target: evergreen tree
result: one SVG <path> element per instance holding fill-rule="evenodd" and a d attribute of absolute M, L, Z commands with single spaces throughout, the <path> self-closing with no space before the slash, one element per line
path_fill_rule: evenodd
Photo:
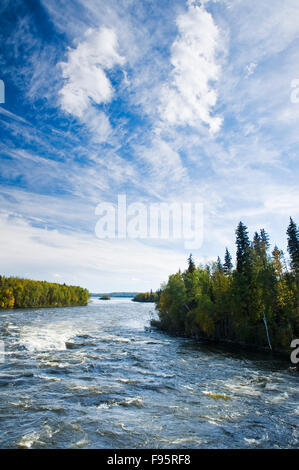
<path fill-rule="evenodd" d="M 296 275 L 299 276 L 299 234 L 297 226 L 295 222 L 290 217 L 290 223 L 287 230 L 288 240 L 288 251 L 290 255 L 291 261 L 291 266 Z"/>
<path fill-rule="evenodd" d="M 222 261 L 221 260 L 219 256 L 217 258 L 216 267 L 218 272 L 222 273 L 224 272 L 223 267 Z"/>
<path fill-rule="evenodd" d="M 237 271 L 239 274 L 246 272 L 249 265 L 250 259 L 250 243 L 247 228 L 244 224 L 240 221 L 236 231 L 237 259 L 237 266 L 236 264 Z"/>
<path fill-rule="evenodd" d="M 290 255 L 291 261 L 291 267 L 295 278 L 294 283 L 296 287 L 292 289 L 295 291 L 295 300 L 297 315 L 297 319 L 295 328 L 298 332 L 299 328 L 299 232 L 296 223 L 290 217 L 290 223 L 287 230 L 288 240 L 288 251 Z M 291 281 L 291 277 L 289 280 Z M 292 278 L 292 273 L 291 276 Z"/>
<path fill-rule="evenodd" d="M 288 248 L 291 259 L 292 271 L 288 271 L 282 251 L 275 246 L 271 256 L 268 252 L 269 245 L 269 236 L 263 229 L 255 233 L 252 244 L 248 237 L 247 227 L 240 221 L 236 231 L 237 257 L 236 269 L 233 268 L 230 254 L 226 248 L 223 266 L 220 257 L 212 264 L 196 267 L 190 254 L 188 261 L 188 266 L 186 270 L 169 277 L 168 283 L 162 286 L 156 305 L 161 322 L 154 323 L 166 330 L 193 337 L 230 341 L 280 350 L 289 351 L 291 340 L 299 337 L 299 238 L 297 225 L 291 220 L 288 230 Z M 20 296 L 26 298 L 27 292 L 15 287 L 14 294 L 16 299 Z M 8 291 L 2 301 L 6 305 L 10 302 Z"/>
<path fill-rule="evenodd" d="M 195 271 L 196 267 L 192 257 L 192 254 L 190 254 L 188 260 L 188 267 L 187 272 L 189 273 L 193 273 Z"/>
<path fill-rule="evenodd" d="M 254 262 L 256 265 L 260 265 L 259 268 L 266 268 L 268 260 L 267 259 L 267 251 L 270 245 L 269 240 L 269 236 L 265 230 L 261 229 L 259 234 L 255 232 L 252 245 L 254 250 L 254 254 L 253 258 Z"/>
<path fill-rule="evenodd" d="M 261 229 L 260 232 L 260 236 L 261 244 L 263 249 L 266 250 L 270 247 L 269 239 L 269 235 L 267 233 L 264 229 Z"/>
<path fill-rule="evenodd" d="M 232 262 L 232 258 L 227 248 L 226 249 L 224 261 L 223 268 L 225 274 L 227 275 L 231 274 L 231 273 L 233 266 Z"/>
<path fill-rule="evenodd" d="M 253 240 L 253 247 L 256 252 L 259 253 L 261 249 L 261 243 L 262 243 L 260 235 L 259 236 L 258 232 L 255 232 Z"/>

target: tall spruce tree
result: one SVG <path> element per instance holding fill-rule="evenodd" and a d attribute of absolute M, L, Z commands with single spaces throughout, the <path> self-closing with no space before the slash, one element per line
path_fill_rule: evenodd
<path fill-rule="evenodd" d="M 218 272 L 222 273 L 224 272 L 223 267 L 222 261 L 221 260 L 219 256 L 218 255 L 216 264 Z"/>
<path fill-rule="evenodd" d="M 263 229 L 261 229 L 260 232 L 260 237 L 262 246 L 264 250 L 267 250 L 269 248 L 270 244 L 269 240 L 270 238 L 266 231 Z"/>
<path fill-rule="evenodd" d="M 196 267 L 192 257 L 192 254 L 190 254 L 188 260 L 188 267 L 187 272 L 189 273 L 193 273 L 195 271 Z"/>
<path fill-rule="evenodd" d="M 225 274 L 227 275 L 231 274 L 233 266 L 232 262 L 232 258 L 227 248 L 226 248 L 224 260 L 223 269 Z"/>
<path fill-rule="evenodd" d="M 248 234 L 247 228 L 240 220 L 240 222 L 236 230 L 236 235 L 237 255 L 236 253 L 237 262 L 236 267 L 239 274 L 246 273 L 249 266 L 250 258 L 250 242 Z"/>
<path fill-rule="evenodd" d="M 253 240 L 253 247 L 256 252 L 259 253 L 261 248 L 261 243 L 262 243 L 260 235 L 259 236 L 258 232 L 255 232 Z"/>
<path fill-rule="evenodd" d="M 291 266 L 296 275 L 299 276 L 299 234 L 297 226 L 295 222 L 290 217 L 290 223 L 287 230 L 288 240 L 288 251 L 290 255 L 291 261 Z"/>

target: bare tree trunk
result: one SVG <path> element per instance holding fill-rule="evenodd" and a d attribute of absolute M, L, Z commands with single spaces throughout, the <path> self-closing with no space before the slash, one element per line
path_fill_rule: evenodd
<path fill-rule="evenodd" d="M 267 337 L 269 347 L 272 352 L 272 348 L 269 335 L 267 321 L 264 311 L 263 313 L 263 319 L 265 326 Z"/>

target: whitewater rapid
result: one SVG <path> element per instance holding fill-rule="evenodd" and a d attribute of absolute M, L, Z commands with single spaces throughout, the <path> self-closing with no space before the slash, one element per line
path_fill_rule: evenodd
<path fill-rule="evenodd" d="M 214 347 L 196 343 L 189 339 L 171 337 L 150 328 L 150 319 L 154 312 L 154 305 L 135 303 L 127 299 L 115 299 L 104 301 L 95 299 L 86 307 L 0 311 L 0 339 L 5 348 L 5 360 L 0 365 L 0 448 L 140 448 L 144 447 L 179 448 L 298 448 L 299 403 L 298 374 L 290 368 L 288 363 L 269 359 L 262 355 L 224 352 Z"/>

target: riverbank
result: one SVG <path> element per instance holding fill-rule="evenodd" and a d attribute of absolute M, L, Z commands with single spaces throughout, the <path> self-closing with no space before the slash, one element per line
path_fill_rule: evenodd
<path fill-rule="evenodd" d="M 89 291 L 79 286 L 71 286 L 64 284 L 54 283 L 50 283 L 46 281 L 38 281 L 14 277 L 10 277 L 0 276 L 0 309 L 21 308 L 41 308 L 62 307 L 83 306 L 87 305 L 89 298 Z"/>
<path fill-rule="evenodd" d="M 157 303 L 157 310 L 160 322 L 160 328 L 171 333 L 177 333 L 185 337 L 205 339 L 217 343 L 232 344 L 242 347 L 257 349 L 290 356 L 292 342 L 299 337 L 299 233 L 296 225 L 292 219 L 287 230 L 290 259 L 289 266 L 277 246 L 270 254 L 270 244 L 268 235 L 263 228 L 250 240 L 247 227 L 240 221 L 236 230 L 236 259 L 234 267 L 230 253 L 226 248 L 224 262 L 218 257 L 217 262 L 196 266 L 190 254 L 187 268 L 169 276 L 168 282 L 161 286 Z"/>
<path fill-rule="evenodd" d="M 251 353 L 255 353 L 257 352 L 261 354 L 267 359 L 272 359 L 276 358 L 289 362 L 290 366 L 299 371 L 299 367 L 295 365 L 290 362 L 290 357 L 292 350 L 291 348 L 284 350 L 270 350 L 269 347 L 263 346 L 254 345 L 242 342 L 235 342 L 231 340 L 225 339 L 219 339 L 217 340 L 209 339 L 203 336 L 197 335 L 188 335 L 180 331 L 171 331 L 166 328 L 168 327 L 163 326 L 159 320 L 153 319 L 151 321 L 151 327 L 152 327 L 168 335 L 175 337 L 188 338 L 197 342 L 200 344 L 205 344 L 217 347 L 225 352 L 242 353 L 240 352 Z"/>

